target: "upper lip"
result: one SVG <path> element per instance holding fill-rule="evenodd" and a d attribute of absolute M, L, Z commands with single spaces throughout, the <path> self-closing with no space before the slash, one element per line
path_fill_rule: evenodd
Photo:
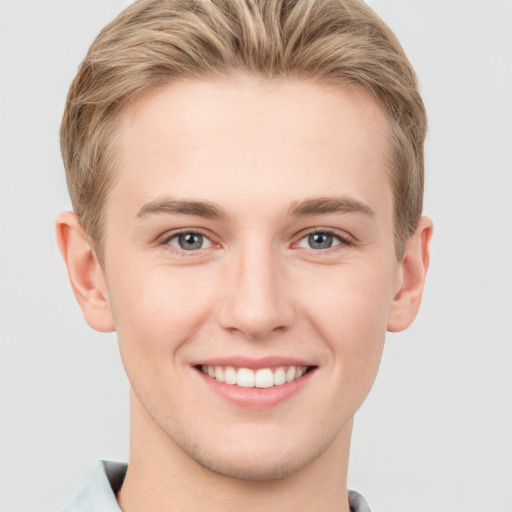
<path fill-rule="evenodd" d="M 273 356 L 269 356 L 258 358 L 252 358 L 245 356 L 235 356 L 231 357 L 218 357 L 199 360 L 193 363 L 192 366 L 230 366 L 238 368 L 247 368 L 251 369 L 268 368 L 276 368 L 282 366 L 306 366 L 304 367 L 316 366 L 310 361 L 293 357 Z"/>

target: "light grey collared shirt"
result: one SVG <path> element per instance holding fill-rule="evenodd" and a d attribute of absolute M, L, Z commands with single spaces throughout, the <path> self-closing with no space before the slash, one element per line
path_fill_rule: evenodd
<path fill-rule="evenodd" d="M 72 503 L 65 508 L 62 512 L 121 512 L 115 496 L 120 489 L 123 483 L 127 468 L 127 464 L 118 462 L 108 461 L 99 461 L 95 466 L 88 485 L 80 492 Z M 349 500 L 351 512 L 371 512 L 365 499 L 355 491 L 349 491 Z"/>

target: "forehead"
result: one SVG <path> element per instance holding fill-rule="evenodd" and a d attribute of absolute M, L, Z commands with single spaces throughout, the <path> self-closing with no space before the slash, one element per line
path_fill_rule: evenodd
<path fill-rule="evenodd" d="M 378 188 L 387 198 L 391 197 L 387 168 L 389 149 L 386 117 L 378 105 L 367 93 L 334 85 L 287 79 L 266 79 L 254 77 L 240 76 L 232 78 L 181 81 L 167 86 L 132 104 L 123 111 L 119 119 L 120 142 L 118 156 L 118 173 L 114 187 L 120 193 L 132 195 L 134 201 L 147 202 L 164 193 L 209 200 L 213 194 L 217 201 L 229 203 L 241 195 L 266 197 L 268 202 L 291 201 L 308 196 L 350 194 L 366 200 L 378 199 Z"/>

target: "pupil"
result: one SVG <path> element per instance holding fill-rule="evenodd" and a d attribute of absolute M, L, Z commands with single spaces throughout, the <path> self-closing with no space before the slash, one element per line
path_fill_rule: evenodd
<path fill-rule="evenodd" d="M 311 247 L 317 249 L 326 249 L 331 247 L 333 242 L 333 236 L 327 233 L 317 233 L 309 235 L 308 241 Z"/>
<path fill-rule="evenodd" d="M 192 250 L 201 248 L 203 239 L 203 235 L 192 233 L 188 233 L 186 234 L 180 235 L 178 240 L 181 248 L 185 250 Z"/>

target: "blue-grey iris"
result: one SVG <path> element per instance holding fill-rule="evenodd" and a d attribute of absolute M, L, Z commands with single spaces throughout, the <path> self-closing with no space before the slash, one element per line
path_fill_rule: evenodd
<path fill-rule="evenodd" d="M 185 250 L 191 250 L 200 249 L 203 244 L 203 235 L 195 233 L 185 233 L 178 236 L 178 243 L 181 248 Z"/>
<path fill-rule="evenodd" d="M 333 244 L 333 235 L 326 233 L 315 233 L 308 236 L 308 242 L 311 248 L 316 249 L 325 249 L 330 248 Z"/>

